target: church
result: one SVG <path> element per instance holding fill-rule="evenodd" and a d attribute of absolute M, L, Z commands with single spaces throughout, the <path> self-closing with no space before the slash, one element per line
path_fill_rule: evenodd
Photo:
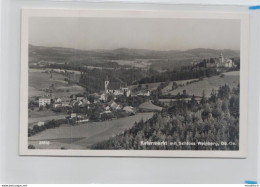
<path fill-rule="evenodd" d="M 115 88 L 117 87 L 116 85 L 112 85 L 109 81 L 108 77 L 107 75 L 105 82 L 104 81 L 105 87 L 105 93 L 108 94 L 112 94 L 116 96 L 121 95 L 126 95 L 124 96 L 129 97 L 131 94 L 131 90 L 127 87 L 122 87 L 120 86 L 119 88 Z"/>

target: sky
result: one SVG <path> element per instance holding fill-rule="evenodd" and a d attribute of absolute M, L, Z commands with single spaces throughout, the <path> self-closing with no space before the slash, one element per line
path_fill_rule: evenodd
<path fill-rule="evenodd" d="M 226 49 L 240 50 L 240 24 L 239 20 L 218 19 L 197 19 L 143 18 L 73 18 L 55 17 L 51 18 L 45 17 L 33 17 L 29 19 L 29 44 L 40 46 L 73 48 L 86 50 L 103 49 L 131 48 L 142 49 L 158 50 L 162 51 L 167 50 L 185 50 L 197 48 Z"/>

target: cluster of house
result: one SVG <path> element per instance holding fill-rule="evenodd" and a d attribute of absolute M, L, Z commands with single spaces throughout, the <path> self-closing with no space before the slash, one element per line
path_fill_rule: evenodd
<path fill-rule="evenodd" d="M 99 94 L 97 93 L 93 94 L 94 98 L 95 98 L 93 104 L 100 103 L 102 104 L 103 108 L 103 112 L 100 113 L 100 115 L 106 114 L 110 114 L 114 111 L 120 110 L 125 112 L 129 114 L 134 114 L 135 112 L 135 108 L 131 106 L 123 106 L 119 104 L 112 100 L 108 102 L 108 96 L 113 95 L 115 99 L 117 97 L 115 96 L 125 95 L 126 97 L 133 96 L 150 96 L 150 91 L 148 90 L 140 90 L 136 92 L 132 93 L 130 89 L 127 87 L 121 87 L 118 89 L 113 89 L 109 87 L 110 84 L 108 79 L 106 80 L 105 81 L 105 90 L 103 93 Z M 86 107 L 90 108 L 91 107 L 90 102 L 86 97 L 73 95 L 72 98 L 65 97 L 63 98 L 56 98 L 50 95 L 48 96 L 39 98 L 39 107 L 45 107 L 48 105 L 53 105 L 51 106 L 55 108 L 64 107 L 74 107 L 72 106 Z M 80 115 L 76 113 L 72 113 L 68 116 L 65 117 L 68 119 L 76 119 L 77 124 L 78 123 L 85 122 L 89 121 L 88 116 L 84 115 Z M 37 126 L 41 126 L 44 125 L 44 122 L 39 121 Z"/>
<path fill-rule="evenodd" d="M 62 107 L 66 107 L 79 106 L 85 106 L 91 103 L 85 98 L 87 97 L 79 97 L 73 96 L 73 98 L 56 98 L 52 100 L 54 100 L 53 107 L 55 108 Z M 50 97 L 41 97 L 43 98 L 39 98 L 39 107 L 43 106 L 44 107 L 51 104 L 52 98 Z"/>
<path fill-rule="evenodd" d="M 140 90 L 133 93 L 131 91 L 128 87 L 120 87 L 119 89 L 115 89 L 111 87 L 110 88 L 110 83 L 107 77 L 104 83 L 105 87 L 105 92 L 101 93 L 100 95 L 96 93 L 95 96 L 98 97 L 99 101 L 103 101 L 103 102 L 108 100 L 109 95 L 117 96 L 124 95 L 127 97 L 132 96 L 147 96 L 149 97 L 151 93 L 150 90 Z M 84 107 L 90 104 L 90 103 L 86 97 L 82 97 L 73 95 L 72 99 L 70 98 L 55 98 L 54 100 L 53 107 L 56 108 L 61 107 L 65 107 L 80 106 Z M 43 106 L 44 108 L 46 105 L 50 105 L 51 103 L 52 98 L 50 97 L 41 97 L 43 98 L 39 98 L 39 107 Z M 116 106 L 115 110 L 119 108 L 114 102 L 112 107 Z M 96 99 L 94 102 L 94 103 L 98 102 Z"/>
<path fill-rule="evenodd" d="M 66 107 L 79 106 L 84 107 L 90 104 L 90 101 L 85 97 L 77 97 L 73 95 L 72 99 L 70 98 L 62 98 L 64 99 L 59 98 L 55 99 L 55 101 L 53 105 L 54 108 L 62 107 Z"/>
<path fill-rule="evenodd" d="M 76 121 L 77 123 L 88 122 L 89 120 L 87 115 L 79 115 L 76 113 L 71 113 L 68 117 L 67 115 L 67 119 L 78 119 Z"/>
<path fill-rule="evenodd" d="M 118 105 L 115 101 L 111 101 L 109 102 L 104 105 L 104 109 L 105 109 L 101 114 L 101 115 L 104 114 L 108 114 L 112 113 L 112 110 L 122 110 L 126 112 L 127 113 L 134 113 L 135 111 L 134 107 L 130 106 L 124 106 L 124 107 L 119 104 Z"/>
<path fill-rule="evenodd" d="M 39 107 L 42 106 L 44 107 L 52 104 L 54 108 L 61 107 L 71 107 L 76 105 L 84 107 L 85 106 L 90 104 L 86 97 L 72 97 L 74 98 L 69 98 L 69 100 L 65 100 L 58 98 L 54 99 L 54 103 L 52 103 L 52 99 L 50 98 L 39 98 Z M 130 115 L 135 113 L 135 108 L 131 106 L 125 106 L 123 107 L 122 105 L 118 104 L 114 101 L 110 101 L 102 104 L 103 106 L 103 112 L 100 113 L 100 115 L 108 114 L 112 114 L 114 110 L 115 111 L 120 110 L 125 112 Z M 79 114 L 75 113 L 71 113 L 71 114 L 66 116 L 65 118 L 70 119 L 75 119 L 76 121 L 76 123 L 81 123 L 88 122 L 89 120 L 88 115 Z M 36 124 L 39 126 L 42 126 L 46 123 L 41 121 L 40 121 Z M 99 102 L 95 100 L 94 103 L 95 103 Z M 88 108 L 90 107 L 88 106 L 87 106 Z"/>
<path fill-rule="evenodd" d="M 79 115 L 75 113 L 71 113 L 71 114 L 65 117 L 65 118 L 70 119 L 76 119 L 76 123 L 81 123 L 88 122 L 89 120 L 87 114 L 86 116 L 82 115 Z M 43 121 L 38 121 L 37 125 L 36 123 L 35 125 L 40 126 L 38 127 L 45 125 L 45 122 Z"/>
<path fill-rule="evenodd" d="M 65 99 L 58 98 L 54 99 L 54 103 L 52 104 L 52 99 L 49 97 L 48 99 L 47 97 L 39 98 L 39 107 L 44 107 L 48 105 L 53 105 L 54 108 L 63 107 L 69 107 L 76 106 L 85 107 L 90 104 L 90 101 L 85 97 L 74 97 L 73 95 L 73 98 L 63 98 Z M 123 110 L 127 112 L 134 112 L 134 108 L 130 106 L 128 106 L 122 107 L 119 103 L 118 105 L 115 101 L 111 101 L 104 104 L 104 109 L 105 109 L 104 113 L 111 113 L 111 109 L 116 110 Z M 99 101 L 95 100 L 94 103 L 96 103 Z M 71 118 L 75 117 L 76 116 L 71 116 Z"/>

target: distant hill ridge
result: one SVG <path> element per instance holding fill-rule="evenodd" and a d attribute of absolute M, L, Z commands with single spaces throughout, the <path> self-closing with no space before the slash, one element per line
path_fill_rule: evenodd
<path fill-rule="evenodd" d="M 121 48 L 110 50 L 103 49 L 89 50 L 85 50 L 69 48 L 55 47 L 49 47 L 29 45 L 29 63 L 32 63 L 42 61 L 65 62 L 71 64 L 71 63 L 85 65 L 91 65 L 98 66 L 98 64 L 105 64 L 112 60 L 125 60 L 148 59 L 153 59 L 151 68 L 156 69 L 165 69 L 177 67 L 181 65 L 186 65 L 190 64 L 194 61 L 198 62 L 203 59 L 214 58 L 218 58 L 222 52 L 224 57 L 233 58 L 239 58 L 240 54 L 240 51 L 233 50 L 227 49 L 220 50 L 199 48 L 182 51 L 178 50 L 158 51 L 154 50 L 142 49 L 137 49 Z"/>
<path fill-rule="evenodd" d="M 197 56 L 208 54 L 213 56 L 220 55 L 221 51 L 225 56 L 230 56 L 239 57 L 240 51 L 238 50 L 225 49 L 219 50 L 215 49 L 199 48 L 191 49 L 182 51 L 180 50 L 173 50 L 161 51 L 157 50 L 139 49 L 125 48 L 121 48 L 110 50 L 105 49 L 85 50 L 69 48 L 57 47 L 49 47 L 39 46 L 29 45 L 29 51 L 31 52 L 36 51 L 38 52 L 39 50 L 46 51 L 52 50 L 58 53 L 59 52 L 64 52 L 81 53 L 92 54 L 94 55 L 102 53 L 115 54 L 124 54 L 141 56 L 158 55 L 158 56 L 167 55 L 165 56 L 176 54 L 188 54 L 192 55 Z"/>

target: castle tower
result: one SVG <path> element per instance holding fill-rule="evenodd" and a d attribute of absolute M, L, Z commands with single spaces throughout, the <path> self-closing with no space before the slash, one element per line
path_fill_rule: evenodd
<path fill-rule="evenodd" d="M 109 82 L 108 77 L 107 75 L 105 82 L 105 93 L 108 93 L 108 88 Z"/>

